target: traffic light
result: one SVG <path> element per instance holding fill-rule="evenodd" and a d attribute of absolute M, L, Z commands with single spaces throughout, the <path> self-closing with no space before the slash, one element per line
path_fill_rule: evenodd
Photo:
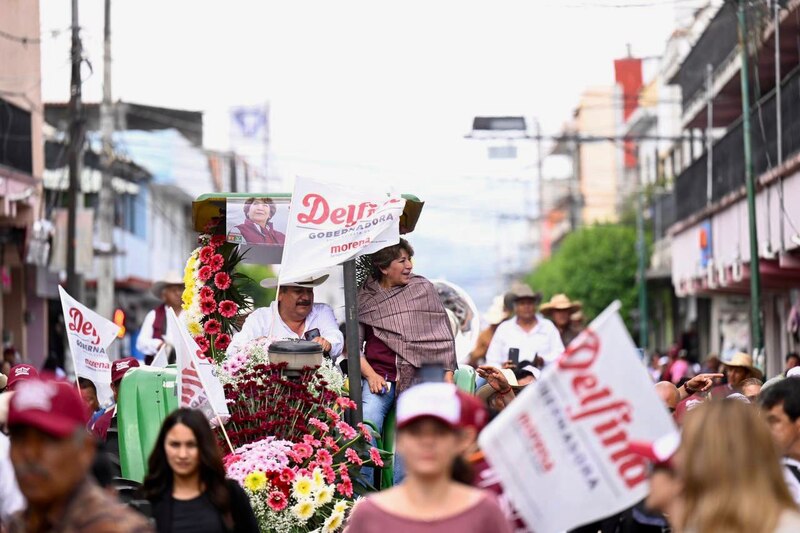
<path fill-rule="evenodd" d="M 125 323 L 125 312 L 121 309 L 115 309 L 113 317 L 113 322 L 120 328 L 117 335 L 118 338 L 123 338 L 126 332 Z"/>

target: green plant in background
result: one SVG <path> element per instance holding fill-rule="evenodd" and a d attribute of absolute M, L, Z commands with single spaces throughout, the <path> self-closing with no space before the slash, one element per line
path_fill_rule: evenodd
<path fill-rule="evenodd" d="M 636 230 L 626 225 L 603 224 L 578 229 L 567 236 L 552 257 L 542 263 L 525 280 L 534 290 L 541 291 L 546 299 L 557 293 L 565 293 L 572 299 L 581 300 L 587 319 L 591 320 L 616 298 L 622 302 L 621 314 L 632 331 L 630 311 L 637 308 L 638 298 L 636 239 Z"/>
<path fill-rule="evenodd" d="M 276 289 L 266 289 L 260 286 L 260 282 L 266 278 L 274 277 L 274 273 L 272 269 L 269 265 L 254 264 L 248 263 L 239 263 L 236 268 L 236 272 L 241 273 L 246 279 L 243 278 L 242 290 L 252 297 L 254 309 L 269 306 L 276 297 Z"/>

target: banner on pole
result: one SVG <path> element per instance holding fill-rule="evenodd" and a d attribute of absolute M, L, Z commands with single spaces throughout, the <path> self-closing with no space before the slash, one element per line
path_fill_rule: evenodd
<path fill-rule="evenodd" d="M 479 440 L 482 450 L 518 513 L 534 533 L 556 533 L 609 516 L 632 506 L 646 496 L 648 485 L 646 460 L 628 451 L 630 441 L 651 441 L 675 431 L 675 426 L 655 392 L 652 381 L 642 366 L 633 343 L 618 312 L 620 302 L 615 302 L 571 343 L 557 361 L 544 369 L 540 380 L 524 390 L 482 433 Z"/>
<path fill-rule="evenodd" d="M 110 387 L 111 379 L 111 367 L 107 352 L 108 347 L 117 337 L 120 327 L 82 304 L 70 296 L 60 285 L 59 291 L 70 350 L 73 360 L 76 375 L 89 379 L 94 383 L 97 391 L 98 400 L 102 406 L 108 405 L 113 397 Z"/>
<path fill-rule="evenodd" d="M 304 178 L 297 178 L 292 196 L 284 248 L 279 277 L 281 283 L 298 281 L 360 255 L 374 252 L 399 242 L 399 223 L 405 204 L 404 198 L 385 190 L 373 190 L 326 183 Z"/>
<path fill-rule="evenodd" d="M 180 407 L 186 407 L 202 411 L 209 421 L 216 421 L 217 417 L 223 417 L 223 421 L 229 417 L 223 387 L 216 374 L 215 367 L 212 361 L 204 356 L 194 340 L 183 325 L 178 320 L 173 310 L 168 308 L 168 331 L 176 331 L 180 333 L 175 345 L 177 369 L 177 384 Z"/>

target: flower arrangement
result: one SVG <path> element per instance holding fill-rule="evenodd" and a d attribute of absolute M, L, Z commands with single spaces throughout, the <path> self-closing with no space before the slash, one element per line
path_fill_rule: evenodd
<path fill-rule="evenodd" d="M 362 423 L 356 429 L 345 421 L 345 413 L 356 406 L 349 398 L 341 396 L 341 385 L 338 381 L 332 385 L 327 379 L 336 379 L 336 369 L 329 363 L 321 368 L 305 368 L 298 380 L 286 380 L 281 373 L 287 364 L 246 364 L 229 376 L 230 381 L 224 386 L 231 416 L 227 425 L 229 438 L 236 449 L 224 459 L 228 476 L 241 484 L 248 493 L 262 531 L 288 532 L 339 531 L 355 496 L 370 487 L 360 472 L 363 466 L 384 466 L 384 457 L 379 450 L 371 446 L 372 431 Z"/>
<path fill-rule="evenodd" d="M 252 306 L 252 299 L 241 290 L 243 285 L 250 282 L 249 278 L 235 271 L 236 266 L 241 262 L 242 256 L 236 244 L 226 242 L 224 235 L 216 235 L 202 234 L 199 239 L 200 246 L 191 253 L 184 270 L 184 279 L 185 289 L 182 296 L 183 308 L 182 318 L 203 353 L 217 361 L 221 361 L 230 343 L 235 326 Z"/>

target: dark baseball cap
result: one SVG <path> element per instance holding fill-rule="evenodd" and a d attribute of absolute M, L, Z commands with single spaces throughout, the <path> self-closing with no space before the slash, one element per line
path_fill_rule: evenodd
<path fill-rule="evenodd" d="M 85 427 L 89 419 L 88 409 L 75 386 L 69 383 L 49 378 L 41 378 L 37 377 L 24 380 L 18 384 L 11 399 L 7 423 L 10 429 L 16 426 L 26 426 L 35 428 L 56 438 L 65 438 L 72 435 L 78 428 Z"/>
<path fill-rule="evenodd" d="M 39 375 L 35 367 L 27 364 L 18 364 L 11 368 L 9 374 L 7 385 L 8 390 L 15 390 L 15 385 L 29 379 L 38 377 Z"/>

